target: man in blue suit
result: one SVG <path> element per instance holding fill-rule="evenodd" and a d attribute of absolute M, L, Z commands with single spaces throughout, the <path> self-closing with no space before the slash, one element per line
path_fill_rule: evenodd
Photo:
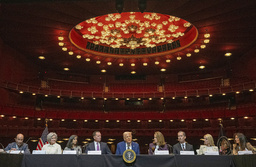
<path fill-rule="evenodd" d="M 128 149 L 132 149 L 137 155 L 140 154 L 139 145 L 138 143 L 132 141 L 132 133 L 130 132 L 125 132 L 124 131 L 123 136 L 124 141 L 120 142 L 117 144 L 116 155 L 122 155 L 124 151 Z"/>

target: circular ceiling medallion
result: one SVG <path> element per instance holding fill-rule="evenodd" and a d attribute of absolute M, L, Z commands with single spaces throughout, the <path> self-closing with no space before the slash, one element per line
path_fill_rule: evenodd
<path fill-rule="evenodd" d="M 108 57 L 123 58 L 140 58 L 160 56 L 177 52 L 182 50 L 188 47 L 195 42 L 198 36 L 198 32 L 195 26 L 183 19 L 173 16 L 155 13 L 126 12 L 121 14 L 117 13 L 95 17 L 84 21 L 76 25 L 69 33 L 69 38 L 73 45 L 86 52 L 96 55 Z"/>

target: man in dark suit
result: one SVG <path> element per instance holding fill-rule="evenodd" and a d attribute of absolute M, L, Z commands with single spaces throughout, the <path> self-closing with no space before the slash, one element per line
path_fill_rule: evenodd
<path fill-rule="evenodd" d="M 101 133 L 98 131 L 94 131 L 93 134 L 94 141 L 88 144 L 86 147 L 85 153 L 88 153 L 89 149 L 91 151 L 101 151 L 102 154 L 112 154 L 107 144 L 103 142 L 101 142 Z"/>
<path fill-rule="evenodd" d="M 24 135 L 20 133 L 18 134 L 17 134 L 16 138 L 14 138 L 15 140 L 16 141 L 9 144 L 8 145 L 4 150 L 7 151 L 16 151 L 14 150 L 24 151 L 25 154 L 30 154 L 30 151 L 28 147 L 28 144 L 24 143 L 23 144 L 24 136 Z"/>
<path fill-rule="evenodd" d="M 128 149 L 132 149 L 137 155 L 140 154 L 139 145 L 138 143 L 132 141 L 132 133 L 130 132 L 125 132 L 124 131 L 123 136 L 124 141 L 120 142 L 117 144 L 116 155 L 122 155 L 124 151 Z"/>
<path fill-rule="evenodd" d="M 178 134 L 178 139 L 179 143 L 175 144 L 173 147 L 173 153 L 176 154 L 180 154 L 180 151 L 194 151 L 193 146 L 194 145 L 189 144 L 185 141 L 186 137 L 186 136 L 185 132 L 181 131 L 179 131 Z"/>

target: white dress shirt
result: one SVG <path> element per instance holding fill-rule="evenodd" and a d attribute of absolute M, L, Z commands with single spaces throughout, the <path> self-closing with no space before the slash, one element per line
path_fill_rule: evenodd
<path fill-rule="evenodd" d="M 132 149 L 132 145 L 131 142 L 129 146 L 130 148 L 128 149 Z M 126 142 L 126 151 L 128 148 L 128 144 Z"/>
<path fill-rule="evenodd" d="M 185 143 L 181 143 L 181 147 L 183 151 L 183 149 L 186 150 L 186 144 Z"/>

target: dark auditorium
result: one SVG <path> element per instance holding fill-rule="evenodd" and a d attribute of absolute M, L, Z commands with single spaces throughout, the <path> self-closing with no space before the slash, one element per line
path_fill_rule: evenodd
<path fill-rule="evenodd" d="M 129 166 L 142 167 L 256 167 L 256 161 L 256 1 L 218 0 L 0 0 L 0 167 L 68 167 L 72 166 L 83 167 L 125 167 Z"/>

